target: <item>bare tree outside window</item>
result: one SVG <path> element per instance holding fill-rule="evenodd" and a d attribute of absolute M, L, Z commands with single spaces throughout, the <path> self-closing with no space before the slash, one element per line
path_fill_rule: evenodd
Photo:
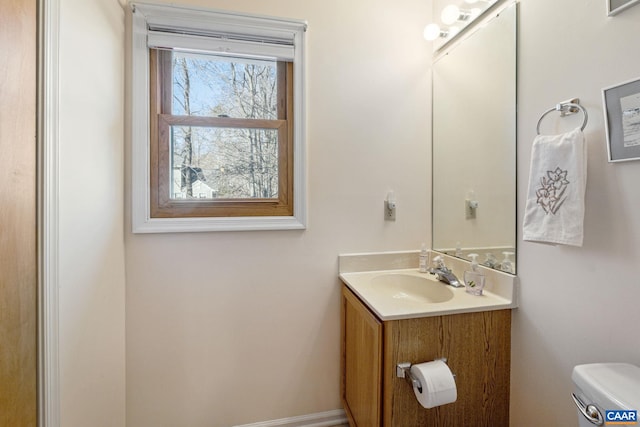
<path fill-rule="evenodd" d="M 223 199 L 272 199 L 278 197 L 279 183 L 278 174 L 278 129 L 181 125 L 172 125 L 171 130 L 171 147 L 170 152 L 171 198 L 178 199 L 204 198 Z M 201 55 L 174 53 L 172 57 L 172 86 L 171 114 L 179 116 L 213 117 L 236 119 L 278 120 L 278 67 L 276 62 L 227 58 L 210 55 Z"/>

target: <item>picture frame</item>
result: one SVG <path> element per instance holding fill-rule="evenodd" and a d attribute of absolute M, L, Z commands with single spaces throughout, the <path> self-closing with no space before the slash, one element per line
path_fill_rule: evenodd
<path fill-rule="evenodd" d="M 623 11 L 631 7 L 636 4 L 640 3 L 640 0 L 607 0 L 607 8 L 608 16 L 614 16 Z"/>
<path fill-rule="evenodd" d="M 640 159 L 640 77 L 612 86 L 602 89 L 604 118 L 609 162 L 619 162 Z"/>

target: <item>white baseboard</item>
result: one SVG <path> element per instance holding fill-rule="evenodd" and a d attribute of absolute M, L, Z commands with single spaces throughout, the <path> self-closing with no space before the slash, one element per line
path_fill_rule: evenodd
<path fill-rule="evenodd" d="M 348 423 L 346 415 L 344 411 L 340 409 L 331 411 L 275 420 L 255 423 L 235 426 L 236 427 L 323 427 L 348 426 Z"/>

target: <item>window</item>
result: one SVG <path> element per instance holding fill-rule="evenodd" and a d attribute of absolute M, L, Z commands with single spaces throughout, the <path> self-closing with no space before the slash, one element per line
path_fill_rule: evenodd
<path fill-rule="evenodd" d="M 194 54 L 152 49 L 150 53 L 151 91 L 150 109 L 151 217 L 168 217 L 289 216 L 293 214 L 291 165 L 293 149 L 290 144 L 293 120 L 292 106 L 289 97 L 291 88 L 289 84 L 293 79 L 291 62 L 264 60 L 251 60 L 206 54 Z"/>
<path fill-rule="evenodd" d="M 306 25 L 299 21 L 145 4 L 133 4 L 132 22 L 132 224 L 134 232 L 155 232 L 268 229 L 297 229 L 305 227 L 306 219 L 304 132 L 303 38 Z"/>

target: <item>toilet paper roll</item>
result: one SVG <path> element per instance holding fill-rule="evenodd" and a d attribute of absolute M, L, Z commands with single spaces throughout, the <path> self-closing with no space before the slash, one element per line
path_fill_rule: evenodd
<path fill-rule="evenodd" d="M 457 391 L 454 376 L 446 363 L 440 360 L 433 361 L 412 365 L 410 371 L 420 382 L 422 386 L 421 392 L 414 385 L 414 393 L 419 403 L 426 408 L 431 408 L 450 403 L 455 402 L 457 398 Z"/>

